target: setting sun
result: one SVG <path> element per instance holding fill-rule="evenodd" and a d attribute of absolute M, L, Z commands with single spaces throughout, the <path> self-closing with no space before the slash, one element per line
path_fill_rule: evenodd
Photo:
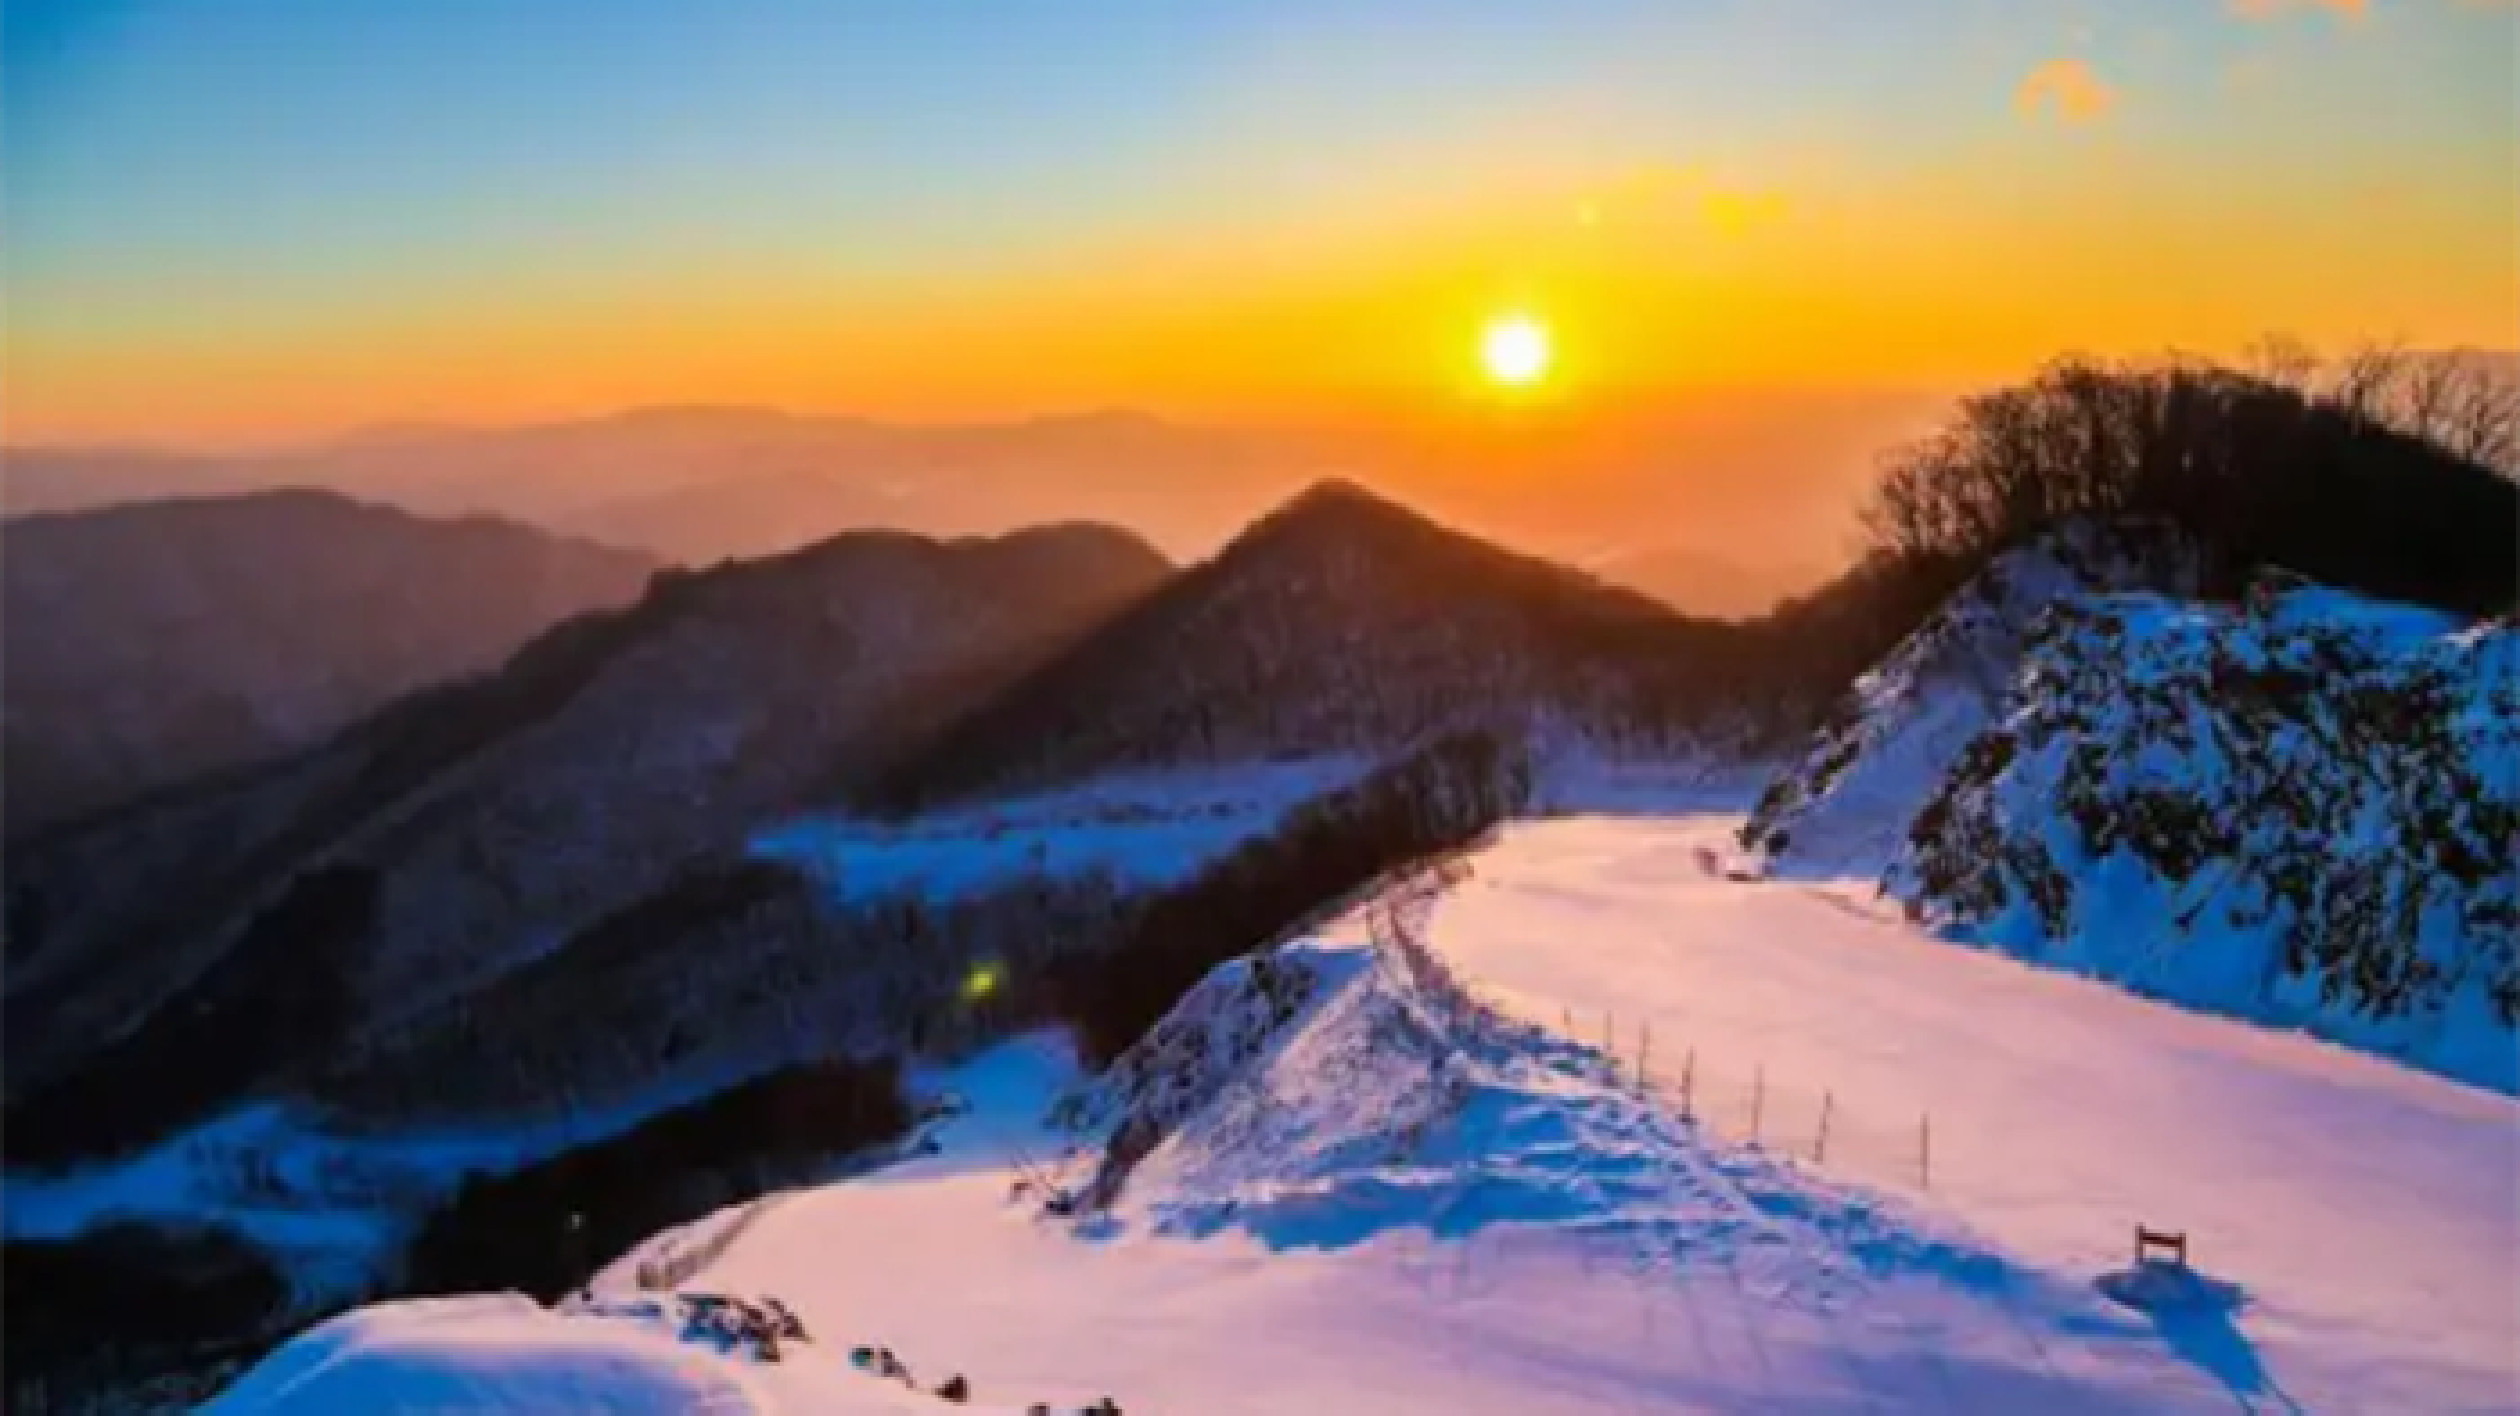
<path fill-rule="evenodd" d="M 1551 360 L 1551 343 L 1548 328 L 1529 316 L 1517 314 L 1497 318 L 1485 329 L 1481 348 L 1483 364 L 1492 382 L 1509 387 L 1527 387 L 1539 383 L 1547 374 Z"/>

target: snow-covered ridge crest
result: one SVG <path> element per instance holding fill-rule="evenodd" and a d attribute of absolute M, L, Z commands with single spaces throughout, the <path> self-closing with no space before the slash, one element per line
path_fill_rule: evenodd
<path fill-rule="evenodd" d="M 2050 605 L 2075 596 L 2128 591 L 2191 595 L 2200 580 L 2201 557 L 2191 541 L 2166 523 L 2132 521 L 2074 522 L 1989 563 L 1875 667 L 1851 685 L 1798 763 L 1771 782 L 1743 831 L 1743 844 L 1782 865 L 1871 873 L 1893 855 L 1918 802 L 1959 757 L 1968 741 L 1996 718 L 2038 620 Z"/>
<path fill-rule="evenodd" d="M 1061 1099 L 1052 1119 L 1066 1129 L 1103 1135 L 1103 1155 L 1080 1200 L 1088 1210 L 1109 1206 L 1138 1162 L 1259 1064 L 1299 1020 L 1363 971 L 1406 984 L 1386 991 L 1416 1028 L 1431 1038 L 1476 1005 L 1426 948 L 1419 931 L 1424 910 L 1436 896 L 1468 875 L 1459 858 L 1450 856 L 1399 872 L 1357 907 L 1373 940 L 1367 951 L 1300 941 L 1223 963 L 1201 980 L 1161 1022 L 1090 1084 Z"/>
<path fill-rule="evenodd" d="M 1464 862 L 1409 876 L 1322 937 L 1217 968 L 1134 1053 L 1071 1105 L 1068 1119 L 1104 1127 L 1108 1141 L 1094 1176 L 1051 1207 L 1076 1212 L 1086 1233 L 1134 1226 L 1185 1239 L 1238 1229 L 1272 1248 L 1342 1249 L 1402 1229 L 1453 1240 L 1499 1225 L 1601 1240 L 1636 1262 L 1689 1263 L 1693 1254 L 1727 1255 L 1771 1276 L 1779 1302 L 1825 1311 L 1872 1276 L 1913 1271 L 1980 1272 L 1988 1256 L 1874 1197 L 1838 1191 L 1760 1153 L 1711 1146 L 1668 1104 L 1596 1048 L 1489 1004 L 1428 941 L 1432 908 L 1470 877 Z"/>
<path fill-rule="evenodd" d="M 2512 941 L 2520 910 L 2520 630 L 2366 601 L 2292 580 L 2269 580 L 2237 611 L 2138 595 L 2067 600 L 2049 610 L 2026 653 L 2005 718 L 1973 740 L 1917 816 L 1884 885 L 1936 925 L 1970 939 L 2200 1006 L 2315 1032 L 2507 1093 L 2520 1083 L 2520 971 Z"/>

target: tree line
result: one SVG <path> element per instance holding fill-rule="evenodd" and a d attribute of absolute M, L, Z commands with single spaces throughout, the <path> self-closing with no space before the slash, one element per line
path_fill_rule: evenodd
<path fill-rule="evenodd" d="M 2138 363 L 2071 358 L 2053 363 L 2026 384 L 1966 399 L 1943 430 L 1890 456 L 1864 512 L 1874 551 L 1895 561 L 1972 568 L 2044 531 L 2083 518 L 2161 518 L 2197 540 L 2226 586 L 2235 587 L 2260 566 L 2278 566 L 2343 589 L 2477 615 L 2506 612 L 2520 586 L 2520 486 L 2496 463 L 2511 458 L 2510 420 L 2519 414 L 2490 372 L 2448 361 L 2371 355 L 2352 360 L 2333 382 L 2285 381 L 2265 373 L 2185 359 Z"/>
<path fill-rule="evenodd" d="M 2152 524 L 2186 539 L 2201 559 L 2207 594 L 2236 599 L 2261 567 L 2278 567 L 2348 591 L 2480 617 L 2510 613 L 2520 600 L 2520 376 L 2483 359 L 2374 350 L 2323 363 L 2296 345 L 2271 340 L 2242 365 L 2175 357 L 2141 360 L 2062 357 L 2020 384 L 1965 398 L 1939 430 L 1886 452 L 1862 509 L 1858 562 L 1840 577 L 1748 624 L 1767 689 L 1759 726 L 1780 743 L 1800 736 L 1844 689 L 1995 558 L 2074 522 Z"/>
<path fill-rule="evenodd" d="M 1437 738 L 1359 780 L 1293 809 L 1275 830 L 1246 842 L 1187 882 L 1148 900 L 1109 947 L 1076 951 L 1057 962 L 1048 984 L 1052 1013 L 1072 1029 L 1082 1056 L 1093 1066 L 1107 1065 L 1151 1029 L 1215 966 L 1278 941 L 1399 867 L 1469 843 L 1527 803 L 1531 786 L 1530 766 L 1519 744 L 1493 733 L 1472 731 Z"/>

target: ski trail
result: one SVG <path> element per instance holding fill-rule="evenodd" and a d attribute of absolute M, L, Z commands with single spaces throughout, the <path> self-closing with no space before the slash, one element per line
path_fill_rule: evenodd
<path fill-rule="evenodd" d="M 1728 1155 L 1742 1168 L 1778 1164 L 1757 1147 L 1737 1148 L 1709 1136 L 1703 1127 L 1678 1115 L 1669 1098 L 1650 1088 L 1632 1093 L 1666 1135 L 1666 1154 L 1693 1157 L 1679 1167 L 1683 1184 L 1710 1197 L 1747 1230 L 1812 1263 L 1826 1277 L 1812 1314 L 1825 1334 L 1828 1359 L 1869 1412 L 1882 1410 L 1853 1361 L 1859 1344 L 1845 1314 L 1850 1303 L 1861 1303 L 1878 1288 L 1837 1238 L 1812 1222 L 1754 1196 L 1723 1162 Z M 1727 1320 L 1759 1372 L 1764 1389 L 1775 1391 L 1779 1366 L 1762 1315 L 1772 1306 L 1753 1293 L 1740 1266 L 1740 1246 L 1727 1244 L 1721 1258 Z M 1966 1395 L 1938 1348 L 1938 1332 L 1923 1319 L 1908 1314 L 1895 1320 L 1931 1373 L 1944 1411 L 1967 1410 Z M 2004 1316 L 2047 1379 L 2050 1398 L 2076 1389 L 2007 1304 Z M 1594 1059 L 1616 1090 L 1616 1058 L 1597 1044 L 1526 1010 L 1524 1020 Z M 1429 918 L 1440 900 L 1413 896 L 1407 922 L 1395 919 L 1392 927 L 1402 931 Z M 1857 907 L 1816 890 L 1798 890 L 1866 923 L 1880 922 Z M 1495 991 L 1463 976 L 1461 986 L 1474 997 L 1492 997 Z M 1702 1351 L 1706 1342 L 1701 1321 L 1695 1327 Z"/>

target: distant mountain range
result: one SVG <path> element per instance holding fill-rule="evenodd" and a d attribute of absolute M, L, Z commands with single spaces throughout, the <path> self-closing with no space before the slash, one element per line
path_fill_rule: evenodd
<path fill-rule="evenodd" d="M 655 564 L 646 556 L 487 518 L 429 519 L 324 492 L 299 490 L 25 517 L 0 525 L 0 577 L 5 577 L 7 824 L 11 836 L 181 779 L 302 746 L 412 689 L 489 669 L 527 639 L 566 616 L 635 599 Z"/>
<path fill-rule="evenodd" d="M 1586 561 L 1589 570 L 1602 580 L 1629 588 L 1695 616 L 1745 620 L 1768 612 L 1789 595 L 1823 583 L 1830 574 L 1825 568 L 1768 562 L 1677 544 L 1655 544 L 1622 548 Z"/>
<path fill-rule="evenodd" d="M 1871 450 L 1940 403 L 1909 393 L 1781 401 L 1744 394 L 1664 416 L 1595 428 L 1485 427 L 1446 434 L 1199 427 L 1121 411 L 977 424 L 895 424 L 756 408 L 667 407 L 503 430 L 401 425 L 289 450 L 213 455 L 139 449 L 28 446 L 7 449 L 6 513 L 15 516 L 169 498 L 223 496 L 281 486 L 322 486 L 426 515 L 492 513 L 691 565 L 781 553 L 848 530 L 893 529 L 940 537 L 991 533 L 1081 519 L 1126 526 L 1177 557 L 1206 556 L 1261 513 L 1323 477 L 1363 478 L 1462 527 L 1527 550 L 1589 565 L 1606 544 L 1627 548 L 1605 574 L 1693 613 L 1739 615 L 1821 580 L 1843 541 L 1835 521 Z"/>
<path fill-rule="evenodd" d="M 765 561 L 659 576 L 637 606 L 573 619 L 532 642 L 495 674 L 411 694 L 313 748 L 35 839 L 12 855 L 7 1010 L 13 1140 L 20 1154 L 120 1145 L 249 1089 L 289 1088 L 328 1058 L 374 1055 L 422 1015 L 500 1056 L 558 1034 L 502 1028 L 524 1005 L 461 1009 L 525 968 L 564 974 L 582 1011 L 590 981 L 642 957 L 694 960 L 738 945 L 696 945 L 721 916 L 784 899 L 793 886 L 742 861 L 754 832 L 817 804 L 911 805 L 998 798 L 1133 768 L 1203 767 L 1380 755 L 1444 730 L 1485 725 L 1667 752 L 1724 735 L 1743 692 L 1743 631 L 1680 617 L 1640 595 L 1460 535 L 1347 483 L 1306 492 L 1186 573 L 1125 532 L 1079 525 L 965 543 L 861 532 Z M 218 1075 L 207 1015 L 229 1036 L 298 989 L 303 1013 L 258 1029 L 289 1041 L 261 1065 L 165 1107 L 139 1104 L 168 1075 Z M 644 987 L 689 990 L 688 962 Z"/>
<path fill-rule="evenodd" d="M 748 832 L 896 755 L 1161 581 L 1167 564 L 1137 538 L 1102 527 L 1065 527 L 955 544 L 891 533 L 859 533 L 768 561 L 659 576 L 636 606 L 578 617 L 539 637 L 493 674 L 416 692 L 309 749 L 35 838 L 12 852 L 7 1010 L 11 1100 L 71 1078 L 62 1101 L 13 1139 L 34 1144 L 51 1119 L 83 1131 L 145 1131 L 152 1113 L 123 1089 L 161 1096 L 147 1075 L 269 1084 L 278 1072 L 236 1072 L 238 1009 L 268 1009 L 309 988 L 322 993 L 321 1019 L 292 1017 L 275 1069 L 302 1070 L 336 1041 L 487 981 L 666 881 L 687 862 L 740 847 Z M 227 1010 L 226 1024 L 205 1033 L 200 1020 Z"/>
<path fill-rule="evenodd" d="M 287 452 L 214 456 L 105 449 L 10 449 L 7 509 L 11 515 L 176 497 L 218 495 L 277 485 L 322 485 L 426 514 L 493 512 L 690 564 L 777 554 L 853 529 L 886 529 L 941 536 L 988 534 L 1049 522 L 1093 520 L 1130 526 L 1162 545 L 1212 546 L 1260 511 L 1321 473 L 1337 451 L 1293 435 L 1202 429 L 1120 412 L 965 425 L 903 425 L 748 408 L 664 407 L 577 421 L 503 429 L 391 428 Z"/>

